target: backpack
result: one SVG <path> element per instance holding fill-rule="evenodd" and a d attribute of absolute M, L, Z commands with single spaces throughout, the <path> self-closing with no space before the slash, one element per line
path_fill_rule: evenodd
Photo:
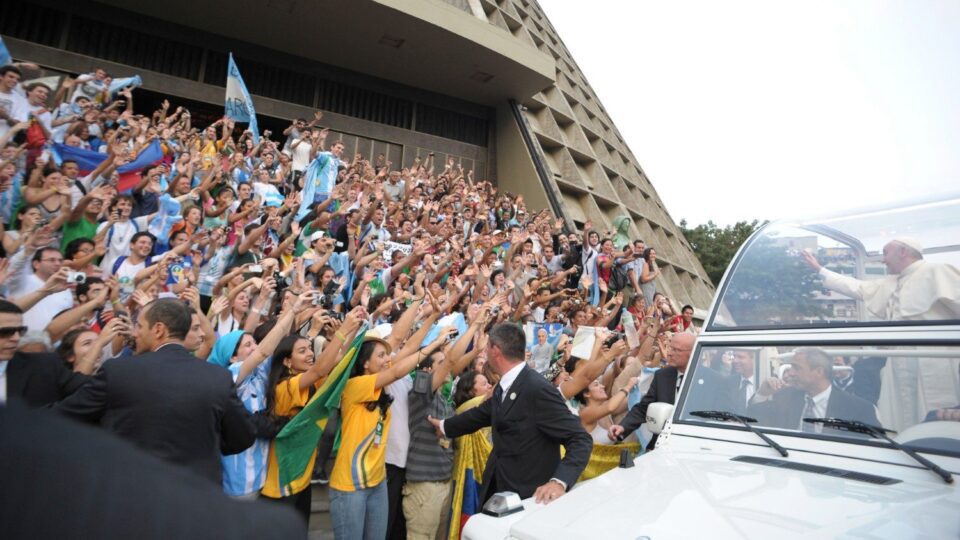
<path fill-rule="evenodd" d="M 623 266 L 615 263 L 612 268 L 611 276 L 608 285 L 608 289 L 612 292 L 618 292 L 624 289 L 630 285 L 629 279 L 626 270 L 624 270 Z"/>

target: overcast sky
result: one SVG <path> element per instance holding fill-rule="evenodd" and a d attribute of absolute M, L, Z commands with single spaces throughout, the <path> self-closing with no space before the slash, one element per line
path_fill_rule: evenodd
<path fill-rule="evenodd" d="M 960 191 L 960 0 L 747 2 L 615 0 L 539 0 L 544 10 L 621 132 L 676 221 L 728 224 L 741 220 L 792 217 Z"/>

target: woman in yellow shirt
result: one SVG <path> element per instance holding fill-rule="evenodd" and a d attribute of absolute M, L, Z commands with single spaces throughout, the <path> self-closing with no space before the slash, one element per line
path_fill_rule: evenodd
<path fill-rule="evenodd" d="M 385 452 L 391 417 L 389 407 L 392 399 L 383 388 L 411 372 L 421 360 L 428 357 L 446 342 L 446 336 L 455 330 L 448 326 L 431 344 L 417 352 L 395 362 L 390 362 L 391 345 L 373 332 L 367 333 L 341 397 L 341 444 L 330 478 L 331 515 L 335 538 L 339 540 L 382 540 L 386 536 L 388 504 L 386 484 Z"/>
<path fill-rule="evenodd" d="M 356 308 L 347 315 L 342 325 L 315 361 L 311 340 L 297 335 L 291 335 L 282 339 L 272 356 L 266 399 L 266 408 L 279 417 L 293 417 L 306 405 L 313 393 L 322 383 L 325 377 L 342 357 L 341 348 L 346 343 L 350 343 L 366 315 L 362 308 Z M 311 502 L 310 478 L 316 456 L 315 449 L 303 475 L 291 483 L 288 490 L 283 490 L 280 484 L 275 442 L 271 442 L 268 459 L 267 476 L 261 494 L 265 497 L 294 506 L 305 521 L 309 521 Z"/>

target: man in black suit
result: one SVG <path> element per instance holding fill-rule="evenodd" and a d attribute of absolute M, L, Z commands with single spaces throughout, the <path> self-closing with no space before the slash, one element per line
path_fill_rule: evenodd
<path fill-rule="evenodd" d="M 875 426 L 879 426 L 875 407 L 869 402 L 832 385 L 833 360 L 821 349 L 809 347 L 795 349 L 791 362 L 793 376 L 791 386 L 780 386 L 768 380 L 764 382 L 747 411 L 747 416 L 757 417 L 758 425 L 821 433 L 823 425 L 803 422 L 802 418 L 835 418 L 860 421 Z"/>
<path fill-rule="evenodd" d="M 251 446 L 254 440 L 254 429 L 247 412 L 238 398 L 229 372 L 218 366 L 204 362 L 191 355 L 181 344 L 191 325 L 191 310 L 181 301 L 174 299 L 158 299 L 142 310 L 139 317 L 136 339 L 138 355 L 132 358 L 108 360 L 88 385 L 55 406 L 56 410 L 73 417 L 96 422 L 155 456 L 184 466 L 220 485 L 221 480 L 220 454 L 235 454 Z"/>
<path fill-rule="evenodd" d="M 89 380 L 87 376 L 71 371 L 57 355 L 46 353 L 18 353 L 17 350 L 20 339 L 26 331 L 23 321 L 23 312 L 20 307 L 6 300 L 0 300 L 0 403 L 9 400 L 19 400 L 32 407 L 42 407 L 62 399 L 74 392 Z"/>
<path fill-rule="evenodd" d="M 59 417 L 49 411 L 28 409 L 15 402 L 0 408 L 0 474 L 4 486 L 0 493 L 0 538 L 56 539 L 61 538 L 133 538 L 147 540 L 228 538 L 232 540 L 274 538 L 294 539 L 307 537 L 305 524 L 291 508 L 260 502 L 236 501 L 225 495 L 221 488 L 183 468 L 162 461 L 107 432 Z"/>
<path fill-rule="evenodd" d="M 647 410 L 650 404 L 658 402 L 675 403 L 677 394 L 682 382 L 682 378 L 688 365 L 695 339 L 695 335 L 683 333 L 673 335 L 670 339 L 667 352 L 667 366 L 656 371 L 650 386 L 648 390 L 638 403 L 634 405 L 620 423 L 611 426 L 608 430 L 608 435 L 610 439 L 615 441 L 627 436 L 633 432 L 645 423 Z M 658 438 L 655 434 L 646 447 L 649 451 L 653 449 Z"/>
<path fill-rule="evenodd" d="M 484 427 L 492 426 L 493 449 L 488 459 L 482 480 L 484 501 L 497 491 L 514 491 L 522 498 L 534 497 L 538 503 L 547 503 L 559 497 L 573 486 L 588 462 L 592 447 L 592 440 L 565 404 L 557 389 L 524 363 L 525 337 L 523 330 L 515 324 L 500 324 L 490 331 L 487 352 L 488 363 L 501 377 L 492 397 L 479 406 L 446 420 L 428 419 L 442 435 L 453 438 L 474 432 Z M 560 444 L 567 450 L 564 459 L 560 458 Z"/>
<path fill-rule="evenodd" d="M 696 336 L 688 333 L 677 333 L 670 338 L 667 354 L 668 366 L 658 370 L 655 374 L 647 392 L 622 420 L 620 424 L 611 426 L 608 431 L 608 435 L 611 440 L 617 440 L 628 435 L 645 423 L 647 411 L 650 404 L 658 402 L 675 404 L 679 389 L 688 366 Z M 689 410 L 721 410 L 732 411 L 733 395 L 729 379 L 711 369 L 704 367 L 696 371 L 697 383 L 702 384 L 703 388 L 688 399 L 694 400 L 685 407 Z M 655 446 L 658 436 L 654 435 L 647 446 L 647 450 L 652 450 Z"/>

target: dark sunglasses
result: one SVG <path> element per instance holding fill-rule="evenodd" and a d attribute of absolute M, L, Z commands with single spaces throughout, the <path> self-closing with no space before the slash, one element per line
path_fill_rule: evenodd
<path fill-rule="evenodd" d="M 22 337 L 27 331 L 29 329 L 25 326 L 19 326 L 17 327 L 0 327 L 0 339 L 4 339 L 12 337 L 15 333 L 19 333 Z"/>

